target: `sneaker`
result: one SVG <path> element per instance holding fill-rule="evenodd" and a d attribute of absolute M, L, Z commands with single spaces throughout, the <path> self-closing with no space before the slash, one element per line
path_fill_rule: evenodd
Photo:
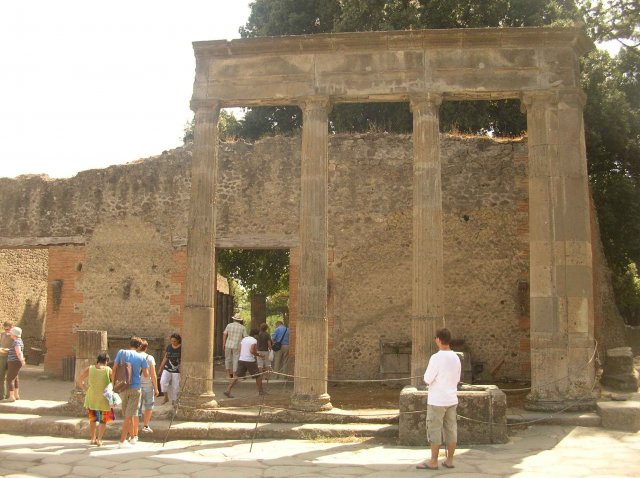
<path fill-rule="evenodd" d="M 138 441 L 138 437 L 136 436 L 129 438 L 129 444 L 131 445 L 135 445 Z"/>
<path fill-rule="evenodd" d="M 149 426 L 145 426 L 140 430 L 144 433 L 152 433 L 153 431 Z"/>
<path fill-rule="evenodd" d="M 231 398 L 233 398 L 233 395 L 230 394 L 232 393 L 225 391 L 223 393 L 226 397 Z"/>
<path fill-rule="evenodd" d="M 129 442 L 125 441 L 119 443 L 118 448 L 122 449 L 127 448 L 132 448 L 134 445 Z"/>

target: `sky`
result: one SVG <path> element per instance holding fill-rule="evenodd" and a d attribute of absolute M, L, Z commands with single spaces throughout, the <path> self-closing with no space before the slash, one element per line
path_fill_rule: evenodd
<path fill-rule="evenodd" d="M 91 0 L 6 0 L 0 2 L 0 177 L 13 177 L 24 174 L 46 174 L 53 178 L 70 177 L 81 171 L 121 164 L 156 155 L 181 145 L 184 126 L 194 116 L 189 108 L 195 71 L 192 41 L 240 38 L 237 30 L 248 21 L 250 0 L 111 0 L 107 2 Z"/>

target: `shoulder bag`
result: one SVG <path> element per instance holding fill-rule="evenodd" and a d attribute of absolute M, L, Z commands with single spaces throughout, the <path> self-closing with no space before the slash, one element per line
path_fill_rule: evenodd
<path fill-rule="evenodd" d="M 282 345 L 282 341 L 284 338 L 288 329 L 289 328 L 285 328 L 285 330 L 281 337 L 279 338 L 281 339 L 272 343 L 272 349 L 273 351 L 277 351 L 281 350 Z"/>
<path fill-rule="evenodd" d="M 125 361 L 125 350 L 120 350 L 121 361 L 117 365 L 116 373 L 114 379 L 113 390 L 118 393 L 120 393 L 128 389 L 132 382 L 132 368 L 131 364 Z"/>

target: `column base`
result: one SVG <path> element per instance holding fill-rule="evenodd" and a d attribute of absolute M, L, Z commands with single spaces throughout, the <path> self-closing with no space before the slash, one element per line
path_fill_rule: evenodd
<path fill-rule="evenodd" d="M 296 410 L 305 411 L 327 411 L 332 409 L 333 407 L 331 403 L 329 394 L 325 394 L 318 395 L 294 394 L 291 399 L 291 407 Z"/>
<path fill-rule="evenodd" d="M 591 411 L 596 409 L 596 399 L 591 397 L 578 400 L 535 400 L 527 398 L 524 405 L 525 410 L 543 412 L 554 412 L 565 411 L 569 412 L 576 411 Z"/>
<path fill-rule="evenodd" d="M 206 393 L 199 395 L 193 395 L 184 393 L 180 396 L 176 413 L 176 417 L 183 419 L 207 419 L 211 416 L 211 412 L 219 407 L 219 405 L 215 399 L 215 394 L 211 393 Z"/>

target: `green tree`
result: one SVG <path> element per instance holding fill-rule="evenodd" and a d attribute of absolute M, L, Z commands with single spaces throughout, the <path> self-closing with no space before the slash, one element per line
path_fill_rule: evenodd
<path fill-rule="evenodd" d="M 637 51 L 640 46 L 640 5 L 638 0 L 580 0 L 579 4 L 590 32 L 591 37 L 596 41 L 616 40 L 623 46 Z"/>
<path fill-rule="evenodd" d="M 242 285 L 248 296 L 252 309 L 252 327 L 266 320 L 268 298 L 288 290 L 289 270 L 289 250 L 222 249 L 217 252 L 217 264 L 218 272 L 225 277 L 231 278 Z"/>
<path fill-rule="evenodd" d="M 587 102 L 585 106 L 585 135 L 590 179 L 604 251 L 613 274 L 613 285 L 618 308 L 629 324 L 640 325 L 640 281 L 637 274 L 637 266 L 640 262 L 640 164 L 640 79 L 636 52 L 624 48 L 614 59 L 605 51 L 595 51 L 589 54 L 583 62 L 582 86 L 587 95 Z"/>
<path fill-rule="evenodd" d="M 251 5 L 251 11 L 246 25 L 240 28 L 241 38 L 272 36 L 313 34 L 330 32 L 340 11 L 340 2 L 336 0 L 256 0 Z M 252 141 L 266 135 L 289 134 L 298 131 L 302 123 L 302 114 L 299 108 L 294 106 L 279 106 L 250 108 L 246 113 L 243 121 L 241 134 L 243 138 Z"/>
<path fill-rule="evenodd" d="M 256 0 L 250 4 L 251 11 L 246 25 L 240 28 L 241 38 L 269 36 L 295 35 L 324 33 L 332 31 L 334 23 L 340 12 L 340 1 L 336 0 Z"/>
<path fill-rule="evenodd" d="M 244 37 L 271 35 L 289 35 L 331 32 L 379 31 L 429 28 L 457 28 L 548 25 L 577 18 L 578 12 L 575 3 L 570 0 L 477 0 L 473 1 L 451 0 L 354 0 L 332 1 L 310 0 L 301 1 L 285 0 L 262 0 L 254 3 L 246 26 L 240 30 Z M 520 111 L 519 101 L 514 100 L 493 101 L 447 102 L 442 107 L 440 124 L 443 131 L 455 130 L 466 133 L 482 133 L 490 131 L 497 136 L 513 136 L 522 134 L 526 129 L 526 118 Z M 411 132 L 412 116 L 407 103 L 374 103 L 370 104 L 340 104 L 335 106 L 329 117 L 332 132 L 364 132 L 368 131 Z M 286 134 L 298 131 L 302 122 L 301 113 L 298 107 L 277 107 L 251 108 L 245 116 L 241 136 L 252 141 L 263 135 Z"/>
<path fill-rule="evenodd" d="M 283 289 L 288 289 L 288 281 L 289 251 L 285 250 L 222 249 L 218 251 L 217 258 L 218 272 L 226 277 L 230 277 L 242 285 L 249 295 L 257 293 L 269 296 Z"/>
<path fill-rule="evenodd" d="M 219 138 L 221 141 L 234 140 L 241 136 L 242 132 L 242 125 L 232 112 L 222 109 L 219 116 L 218 129 Z M 193 117 L 191 121 L 186 123 L 183 132 L 183 143 L 186 144 L 193 141 L 194 137 L 195 123 L 195 117 Z"/>

